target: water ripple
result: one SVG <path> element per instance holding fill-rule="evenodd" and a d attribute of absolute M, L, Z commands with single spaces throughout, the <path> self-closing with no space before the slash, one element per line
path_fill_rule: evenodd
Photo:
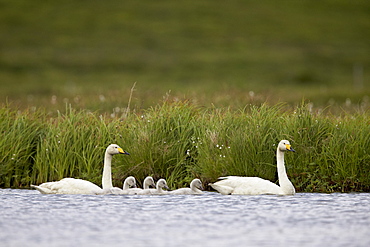
<path fill-rule="evenodd" d="M 81 195 L 42 195 L 33 190 L 22 190 L 0 189 L 0 207 L 1 211 L 0 226 L 0 241 L 3 246 L 127 246 L 224 246 L 231 245 L 254 246 L 370 246 L 370 240 L 368 232 L 370 225 L 369 207 L 370 203 L 370 194 L 321 194 L 301 193 L 294 196 L 225 196 L 210 192 L 200 196 L 179 195 L 147 196 L 109 195 L 103 196 Z"/>

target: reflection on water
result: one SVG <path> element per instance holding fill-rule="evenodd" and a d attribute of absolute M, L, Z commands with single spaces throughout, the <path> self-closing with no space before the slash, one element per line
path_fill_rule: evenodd
<path fill-rule="evenodd" d="M 22 190 L 0 189 L 0 242 L 2 246 L 146 246 L 226 246 L 230 245 L 243 246 L 370 246 L 370 216 L 369 212 L 370 194 L 319 194 L 303 193 L 292 196 L 225 196 L 215 193 L 208 193 L 199 196 L 183 195 L 144 196 L 114 195 L 97 196 L 87 195 L 42 195 L 33 190 Z"/>

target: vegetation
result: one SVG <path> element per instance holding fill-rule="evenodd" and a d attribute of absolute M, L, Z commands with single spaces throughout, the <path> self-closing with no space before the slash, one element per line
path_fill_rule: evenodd
<path fill-rule="evenodd" d="M 367 70 L 370 65 L 369 1 L 326 0 L 322 1 L 222 1 L 218 0 L 162 1 L 69 1 L 35 1 L 20 0 L 16 1 L 0 0 L 0 103 L 10 102 L 14 105 L 24 108 L 44 106 L 53 111 L 63 111 L 65 104 L 72 104 L 74 108 L 105 112 L 126 106 L 130 88 L 137 81 L 136 90 L 131 105 L 136 108 L 146 108 L 156 105 L 168 91 L 171 97 L 208 107 L 231 107 L 238 109 L 250 103 L 259 104 L 266 102 L 273 104 L 283 101 L 294 105 L 304 98 L 314 103 L 314 107 L 339 106 L 369 104 L 370 87 Z"/>
<path fill-rule="evenodd" d="M 1 137 L 0 148 L 0 187 L 27 187 L 31 184 L 36 184 L 68 177 L 83 178 L 100 185 L 104 150 L 109 143 L 116 143 L 132 154 L 127 157 L 115 156 L 113 164 L 114 185 L 121 186 L 125 176 L 134 175 L 140 182 L 149 174 L 157 179 L 162 177 L 167 179 L 172 188 L 186 185 L 195 177 L 200 177 L 205 184 L 225 175 L 259 176 L 277 182 L 275 154 L 276 144 L 282 139 L 289 139 L 297 152 L 286 154 L 286 160 L 288 173 L 298 192 L 329 192 L 370 191 L 370 144 L 369 111 L 358 114 L 343 114 L 339 117 L 310 111 L 309 105 L 303 104 L 290 110 L 285 104 L 270 106 L 263 104 L 259 106 L 249 105 L 239 110 L 202 108 L 186 102 L 166 102 L 146 110 L 139 114 L 126 114 L 114 117 L 67 108 L 66 113 L 52 118 L 44 112 L 19 112 L 6 106 L 1 109 L 0 124 Z"/>
<path fill-rule="evenodd" d="M 0 187 L 24 187 L 69 176 L 81 178 L 100 184 L 104 149 L 110 143 L 117 143 L 131 153 L 130 157 L 115 156 L 113 167 L 114 184 L 119 187 L 126 176 L 133 175 L 141 182 L 146 175 L 166 178 L 172 188 L 185 185 L 194 177 L 200 177 L 206 184 L 223 175 L 257 176 L 276 181 L 275 146 L 282 138 L 290 140 L 297 152 L 286 155 L 288 174 L 298 191 L 370 191 L 369 164 L 370 87 L 368 77 L 370 42 L 369 1 L 326 0 L 322 1 L 221 1 L 217 0 L 163 1 L 60 1 L 0 0 L 0 151 Z"/>

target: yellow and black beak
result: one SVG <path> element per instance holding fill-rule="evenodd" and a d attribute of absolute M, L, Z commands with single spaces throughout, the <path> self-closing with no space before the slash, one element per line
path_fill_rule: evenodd
<path fill-rule="evenodd" d="M 286 148 L 286 150 L 294 152 L 296 151 L 292 148 L 291 149 L 291 145 L 289 144 L 285 144 Z"/>
<path fill-rule="evenodd" d="M 125 151 L 121 148 L 118 148 L 119 153 L 122 154 L 131 155 L 129 153 Z"/>

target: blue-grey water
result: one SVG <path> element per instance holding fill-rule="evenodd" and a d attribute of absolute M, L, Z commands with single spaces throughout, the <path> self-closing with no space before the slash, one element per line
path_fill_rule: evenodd
<path fill-rule="evenodd" d="M 43 195 L 34 190 L 0 189 L 0 244 L 5 247 L 22 246 L 146 246 L 154 247 L 159 246 L 337 246 L 370 246 L 370 193 L 346 194 L 324 194 L 300 193 L 293 196 L 226 196 L 210 192 L 199 196 L 183 195 L 146 196 L 112 195 L 97 196 L 85 195 Z"/>

